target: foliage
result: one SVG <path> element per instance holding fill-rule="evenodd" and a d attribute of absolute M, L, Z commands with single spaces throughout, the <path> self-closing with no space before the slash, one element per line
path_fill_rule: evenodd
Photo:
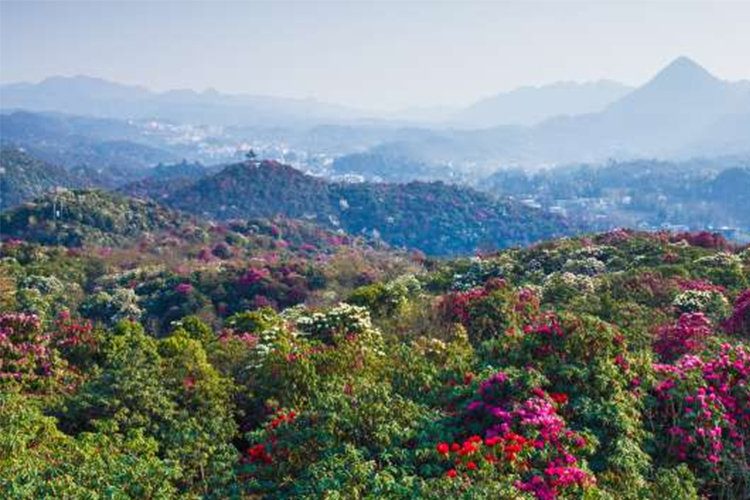
<path fill-rule="evenodd" d="M 136 241 L 134 247 L 77 249 L 10 240 L 0 250 L 3 294 L 0 309 L 0 491 L 10 499 L 289 499 L 344 498 L 348 499 L 687 500 L 738 500 L 748 498 L 750 419 L 747 264 L 734 248 L 705 237 L 617 231 L 452 260 L 433 260 L 380 249 L 301 223 L 277 219 L 206 226 L 202 238 L 157 236 Z"/>
<path fill-rule="evenodd" d="M 277 216 L 311 219 L 324 226 L 345 230 L 351 234 L 364 234 L 397 247 L 417 248 L 434 255 L 453 255 L 529 243 L 568 232 L 567 221 L 535 210 L 510 200 L 501 201 L 470 188 L 438 182 L 411 182 L 407 184 L 333 183 L 307 175 L 289 166 L 272 161 L 231 164 L 218 173 L 165 193 L 160 190 L 151 193 L 152 199 L 163 200 L 167 205 L 187 212 L 207 214 L 218 220 Z"/>
<path fill-rule="evenodd" d="M 43 196 L 30 203 L 5 212 L 0 217 L 4 238 L 21 238 L 49 244 L 61 244 L 71 248 L 86 245 L 113 246 L 128 244 L 129 240 L 144 233 L 169 230 L 187 226 L 185 218 L 152 202 L 121 197 L 101 191 L 76 189 L 61 191 Z"/>

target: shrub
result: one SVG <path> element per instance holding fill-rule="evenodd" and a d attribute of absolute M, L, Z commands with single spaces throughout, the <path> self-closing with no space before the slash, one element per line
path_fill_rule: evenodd
<path fill-rule="evenodd" d="M 746 290 L 737 298 L 731 315 L 724 324 L 724 328 L 730 333 L 747 338 L 750 337 L 750 290 Z"/>
<path fill-rule="evenodd" d="M 664 362 L 672 362 L 686 354 L 696 354 L 703 350 L 707 340 L 712 334 L 710 323 L 706 316 L 701 313 L 683 313 L 675 325 L 666 325 L 659 328 L 654 345 L 654 350 Z"/>

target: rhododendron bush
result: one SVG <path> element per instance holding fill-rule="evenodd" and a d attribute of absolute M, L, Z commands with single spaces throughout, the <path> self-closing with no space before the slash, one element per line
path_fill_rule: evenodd
<path fill-rule="evenodd" d="M 558 408 L 567 404 L 569 398 L 563 393 L 548 394 L 538 386 L 526 391 L 501 371 L 481 382 L 478 391 L 478 397 L 466 406 L 464 416 L 464 426 L 480 433 L 471 436 L 460 445 L 454 442 L 448 453 L 445 446 L 438 450 L 448 457 L 455 456 L 454 466 L 447 474 L 454 477 L 459 471 L 468 474 L 477 468 L 477 461 L 487 463 L 519 476 L 516 485 L 519 490 L 533 493 L 540 500 L 556 499 L 561 492 L 572 489 L 584 489 L 596 482 L 595 477 L 585 470 L 579 456 L 586 447 L 586 439 L 569 428 L 562 416 L 558 412 Z"/>
<path fill-rule="evenodd" d="M 63 364 L 58 352 L 54 347 L 51 333 L 44 331 L 44 326 L 38 316 L 16 313 L 0 314 L 0 385 L 5 386 L 17 384 L 25 390 L 38 391 L 48 389 L 62 373 Z M 71 341 L 75 337 L 71 337 L 62 341 Z"/>
<path fill-rule="evenodd" d="M 750 446 L 750 351 L 747 347 L 723 344 L 718 352 L 704 359 L 693 355 L 685 355 L 672 365 L 655 365 L 658 382 L 654 389 L 655 404 L 652 415 L 655 424 L 667 437 L 660 443 L 666 461 L 690 463 L 704 479 L 714 493 L 723 498 L 743 498 L 750 495 Z"/>
<path fill-rule="evenodd" d="M 732 313 L 725 323 L 725 327 L 727 331 L 736 335 L 746 338 L 750 338 L 750 290 L 746 290 L 737 299 Z"/>
<path fill-rule="evenodd" d="M 69 249 L 17 241 L 0 246 L 0 497 L 21 500 L 99 498 L 130 500 L 448 499 L 487 500 L 745 500 L 750 498 L 750 303 L 747 256 L 712 234 L 650 234 L 624 230 L 451 260 L 438 260 L 363 246 L 352 238 L 281 220 L 229 222 L 187 239 L 179 233 L 139 242 L 137 249 Z"/>

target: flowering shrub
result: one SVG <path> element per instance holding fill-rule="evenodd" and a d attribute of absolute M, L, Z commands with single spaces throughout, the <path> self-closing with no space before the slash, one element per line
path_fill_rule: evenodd
<path fill-rule="evenodd" d="M 61 367 L 60 361 L 51 344 L 51 335 L 44 332 L 39 317 L 32 315 L 13 313 L 0 314 L 0 385 L 4 386 L 18 384 L 23 390 L 32 391 L 39 391 L 49 388 Z"/>
<path fill-rule="evenodd" d="M 186 295 L 190 294 L 193 290 L 193 286 L 189 283 L 180 283 L 175 287 L 175 291 L 179 294 Z"/>
<path fill-rule="evenodd" d="M 681 313 L 702 313 L 715 320 L 718 321 L 726 317 L 729 312 L 729 304 L 727 300 L 721 292 L 717 290 L 709 290 L 689 289 L 676 296 L 673 302 L 673 306 Z"/>
<path fill-rule="evenodd" d="M 694 233 L 680 233 L 671 237 L 671 241 L 685 241 L 691 245 L 708 249 L 716 249 L 721 250 L 726 249 L 729 245 L 726 239 L 720 233 L 713 233 L 705 231 Z"/>
<path fill-rule="evenodd" d="M 724 328 L 730 333 L 744 337 L 750 337 L 750 290 L 746 290 L 739 296 L 734 305 L 733 311 L 731 315 L 724 324 Z"/>
<path fill-rule="evenodd" d="M 750 495 L 750 454 L 748 444 L 750 437 L 750 353 L 744 348 L 724 344 L 719 353 L 705 361 L 693 355 L 686 355 L 674 365 L 656 365 L 655 369 L 659 377 L 659 382 L 653 390 L 658 403 L 655 408 L 653 417 L 660 429 L 658 442 L 662 447 L 662 459 L 668 462 L 685 462 L 694 469 L 706 488 L 719 498 L 744 498 Z"/>
<path fill-rule="evenodd" d="M 594 282 L 590 276 L 586 275 L 580 275 L 568 272 L 562 273 L 554 273 L 547 276 L 544 280 L 542 289 L 542 293 L 544 300 L 549 302 L 558 301 L 563 302 L 568 301 L 576 297 L 593 293 L 595 289 Z"/>
<path fill-rule="evenodd" d="M 257 283 L 269 277 L 270 274 L 268 270 L 263 268 L 251 268 L 238 280 L 238 284 L 242 286 L 248 287 Z"/>
<path fill-rule="evenodd" d="M 97 357 L 101 340 L 101 332 L 94 330 L 90 322 L 85 320 L 74 320 L 67 311 L 60 314 L 51 327 L 51 342 L 59 352 L 71 365 L 79 367 L 87 367 L 97 362 Z"/>
<path fill-rule="evenodd" d="M 273 456 L 274 452 L 279 453 L 279 450 L 274 450 L 277 441 L 274 432 L 280 426 L 293 421 L 296 417 L 296 413 L 293 409 L 286 412 L 283 410 L 278 410 L 267 425 L 265 429 L 265 441 L 249 447 L 245 460 L 251 464 L 272 465 L 274 461 Z"/>
<path fill-rule="evenodd" d="M 29 275 L 19 281 L 15 297 L 19 309 L 27 313 L 39 316 L 43 319 L 51 318 L 66 307 L 68 303 L 80 293 L 80 287 L 71 284 L 67 286 L 59 279 L 53 276 Z"/>
<path fill-rule="evenodd" d="M 703 313 L 683 313 L 675 325 L 666 325 L 659 328 L 654 345 L 654 350 L 664 362 L 671 362 L 687 354 L 697 354 L 705 347 L 706 341 L 712 334 L 710 322 Z"/>
<path fill-rule="evenodd" d="M 516 297 L 503 279 L 494 279 L 488 281 L 483 288 L 477 288 L 462 292 L 452 292 L 442 297 L 439 306 L 442 315 L 447 321 L 460 323 L 466 328 L 471 342 L 477 344 L 501 334 L 507 330 L 514 322 L 516 317 L 523 310 L 526 298 L 530 300 L 532 296 Z"/>
<path fill-rule="evenodd" d="M 435 447 L 438 453 L 451 461 L 451 468 L 445 473 L 450 478 L 461 474 L 470 475 L 480 467 L 498 468 L 505 473 L 519 476 L 515 486 L 521 491 L 529 492 L 541 500 L 553 500 L 574 490 L 583 490 L 594 484 L 595 480 L 581 461 L 580 454 L 586 449 L 586 439 L 568 428 L 564 420 L 558 413 L 558 408 L 568 404 L 567 396 L 561 393 L 549 394 L 537 387 L 527 388 L 522 382 L 513 380 L 505 373 L 499 372 L 486 379 L 479 385 L 478 398 L 467 404 L 463 418 L 464 426 L 479 433 L 469 437 L 461 443 L 440 443 Z"/>
<path fill-rule="evenodd" d="M 474 257 L 470 262 L 468 269 L 464 272 L 453 276 L 452 288 L 454 291 L 465 292 L 477 287 L 483 286 L 488 279 L 495 278 L 506 278 L 513 273 L 513 263 L 507 259 L 485 259 L 478 257 Z"/>
<path fill-rule="evenodd" d="M 138 299 L 134 291 L 128 288 L 116 288 L 111 292 L 101 291 L 90 296 L 86 300 L 81 306 L 81 312 L 85 317 L 101 321 L 109 325 L 113 325 L 123 320 L 130 319 L 138 319 L 142 316 L 142 311 L 138 304 Z"/>
<path fill-rule="evenodd" d="M 348 300 L 351 304 L 366 307 L 375 315 L 384 316 L 396 314 L 400 312 L 408 302 L 409 298 L 419 294 L 422 288 L 418 279 L 413 275 L 407 275 L 385 283 L 376 283 L 362 287 L 355 290 Z"/>
<path fill-rule="evenodd" d="M 746 287 L 748 283 L 742 265 L 741 258 L 734 254 L 723 252 L 719 252 L 697 259 L 693 264 L 698 275 L 702 278 L 710 281 L 714 284 L 729 288 L 733 288 Z"/>
<path fill-rule="evenodd" d="M 343 303 L 323 313 L 319 312 L 300 316 L 296 322 L 297 328 L 303 333 L 326 343 L 332 343 L 343 337 L 366 334 L 380 335 L 373 330 L 368 311 L 363 307 Z"/>
<path fill-rule="evenodd" d="M 606 264 L 594 257 L 587 257 L 579 259 L 568 259 L 563 266 L 563 271 L 566 273 L 571 273 L 576 275 L 591 276 L 595 276 L 606 272 Z"/>

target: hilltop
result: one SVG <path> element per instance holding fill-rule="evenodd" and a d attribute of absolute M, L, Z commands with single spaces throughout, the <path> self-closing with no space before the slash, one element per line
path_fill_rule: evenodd
<path fill-rule="evenodd" d="M 472 253 L 478 250 L 523 245 L 570 231 L 565 220 L 508 200 L 502 201 L 469 188 L 435 182 L 413 182 L 406 184 L 350 183 L 336 183 L 307 175 L 289 166 L 273 161 L 233 163 L 214 175 L 171 189 L 169 183 L 139 184 L 124 188 L 123 192 L 150 196 L 171 207 L 218 220 L 280 216 L 309 220 L 328 227 L 340 228 L 351 234 L 364 234 L 383 239 L 387 244 L 419 249 L 433 255 L 448 255 Z"/>
<path fill-rule="evenodd" d="M 2 174 L 0 178 L 0 209 L 8 208 L 42 195 L 48 191 L 58 188 L 70 188 L 90 186 L 90 181 L 63 168 L 35 158 L 21 148 L 0 148 L 0 169 Z"/>
<path fill-rule="evenodd" d="M 98 190 L 72 189 L 48 194 L 0 214 L 0 221 L 5 239 L 18 239 L 76 247 L 87 245 L 108 246 L 131 246 L 136 238 L 149 234 L 174 230 L 188 230 L 188 217 L 150 201 L 125 197 Z"/>

